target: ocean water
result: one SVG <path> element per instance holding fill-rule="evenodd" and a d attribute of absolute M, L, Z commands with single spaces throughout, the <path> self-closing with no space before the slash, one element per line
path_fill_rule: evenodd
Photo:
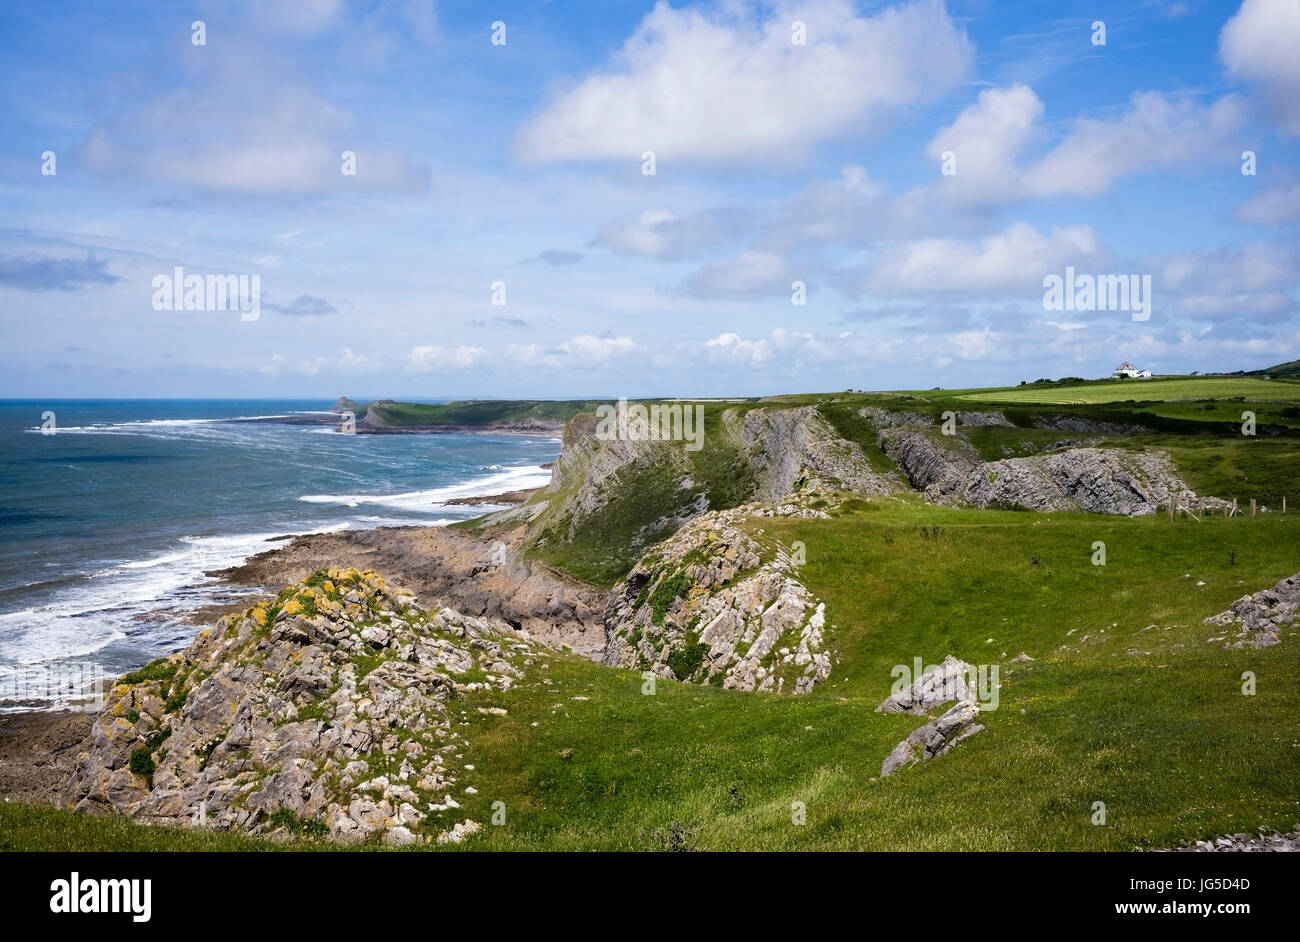
<path fill-rule="evenodd" d="M 196 630 L 177 616 L 239 592 L 204 574 L 279 545 L 290 534 L 385 526 L 443 524 L 481 514 L 484 508 L 445 505 L 453 497 L 484 495 L 545 484 L 550 472 L 538 467 L 559 455 L 559 439 L 545 436 L 487 435 L 343 435 L 334 428 L 264 420 L 325 411 L 332 402 L 271 400 L 0 401 L 0 710 L 18 701 L 71 702 L 90 684 L 186 646 Z M 54 411 L 55 434 L 41 434 L 42 413 Z"/>

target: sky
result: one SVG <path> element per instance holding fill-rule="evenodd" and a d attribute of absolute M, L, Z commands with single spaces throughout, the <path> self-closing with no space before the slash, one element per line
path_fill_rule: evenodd
<path fill-rule="evenodd" d="M 0 14 L 0 397 L 518 397 L 717 396 L 1010 384 L 1045 377 L 1107 375 L 1122 359 L 1157 372 L 1253 370 L 1300 356 L 1300 0 L 946 0 L 773 2 L 469 2 L 322 0 L 79 3 L 13 0 Z M 1057 309 L 1045 303 L 1045 278 L 1077 274 L 1150 276 L 1150 311 Z M 169 310 L 158 301 L 157 277 L 185 274 L 258 277 L 260 310 Z"/>

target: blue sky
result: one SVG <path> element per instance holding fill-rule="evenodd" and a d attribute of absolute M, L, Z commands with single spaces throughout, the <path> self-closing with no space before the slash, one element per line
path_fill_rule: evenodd
<path fill-rule="evenodd" d="M 422 0 L 284 0 L 278 3 L 10 3 L 0 10 L 0 82 L 0 396 L 18 397 L 145 396 L 698 396 L 991 384 L 1065 375 L 1105 375 L 1122 358 L 1159 372 L 1251 369 L 1300 356 L 1300 4 L 1292 0 L 1103 2 L 958 0 L 671 3 L 435 3 Z M 1150 320 L 1121 311 L 1045 311 L 1042 279 L 1069 266 L 1090 273 L 1151 275 Z M 154 310 L 152 279 L 178 266 L 193 274 L 260 275 L 261 316 L 250 323 L 236 312 Z M 358 155 L 355 176 L 340 173 L 342 151 Z M 643 174 L 642 152 L 655 151 L 655 175 Z M 792 304 L 793 282 L 806 284 L 806 304 Z M 1256 174 L 1241 173 L 1245 150 L 1255 152 Z M 206 45 L 193 44 L 192 21 L 203 21 Z M 941 173 L 943 152 L 955 154 L 955 175 Z M 493 21 L 505 23 L 505 44 L 493 45 Z M 505 304 L 493 304 L 493 282 L 505 282 Z M 1094 20 L 1105 23 L 1105 45 L 1094 45 Z M 44 152 L 55 153 L 55 174 L 42 173 Z"/>

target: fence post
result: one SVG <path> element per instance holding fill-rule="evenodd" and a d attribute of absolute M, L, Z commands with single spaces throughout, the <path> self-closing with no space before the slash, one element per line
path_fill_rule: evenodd
<path fill-rule="evenodd" d="M 1256 499 L 1252 498 L 1250 501 L 1250 519 L 1254 519 L 1256 515 Z"/>

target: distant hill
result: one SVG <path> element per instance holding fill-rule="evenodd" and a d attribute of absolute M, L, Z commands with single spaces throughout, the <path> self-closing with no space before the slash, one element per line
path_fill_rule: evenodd
<path fill-rule="evenodd" d="M 1264 369 L 1250 372 L 1244 375 L 1266 375 L 1276 378 L 1300 378 L 1300 360 L 1293 360 L 1288 362 L 1283 363 Z"/>

